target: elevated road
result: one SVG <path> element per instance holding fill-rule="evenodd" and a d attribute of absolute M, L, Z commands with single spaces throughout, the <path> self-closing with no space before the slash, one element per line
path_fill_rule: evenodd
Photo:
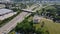
<path fill-rule="evenodd" d="M 31 11 L 35 8 L 39 8 L 40 6 L 35 4 L 30 7 L 31 8 L 25 9 L 20 9 L 23 10 L 25 12 L 32 13 L 36 11 Z"/>

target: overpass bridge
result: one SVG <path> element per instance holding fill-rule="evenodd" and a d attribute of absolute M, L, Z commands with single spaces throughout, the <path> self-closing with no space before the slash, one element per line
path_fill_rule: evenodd
<path fill-rule="evenodd" d="M 35 5 L 37 4 L 33 5 L 31 5 L 33 6 L 27 9 L 20 9 L 25 12 L 32 13 L 37 12 L 32 9 L 37 8 L 41 7 L 39 6 L 41 5 Z"/>

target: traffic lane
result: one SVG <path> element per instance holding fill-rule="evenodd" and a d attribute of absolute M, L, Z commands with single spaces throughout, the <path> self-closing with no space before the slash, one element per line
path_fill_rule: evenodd
<path fill-rule="evenodd" d="M 9 28 L 13 26 L 12 25 L 17 23 L 19 20 L 19 22 L 23 20 L 23 18 L 29 13 L 25 12 L 20 13 L 15 19 L 14 19 L 1 28 L 0 29 L 4 31 L 5 30 L 11 29 Z"/>

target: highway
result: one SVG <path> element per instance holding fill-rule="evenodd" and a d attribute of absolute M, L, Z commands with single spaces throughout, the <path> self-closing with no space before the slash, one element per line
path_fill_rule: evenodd
<path fill-rule="evenodd" d="M 13 29 L 16 27 L 17 23 L 19 23 L 23 21 L 26 16 L 27 18 L 27 14 L 28 16 L 32 13 L 25 12 L 23 12 L 21 13 L 9 22 L 2 27 L 0 29 L 0 34 L 7 34 Z M 30 10 L 31 10 L 31 9 L 30 8 Z"/>
<path fill-rule="evenodd" d="M 16 26 L 18 22 L 22 22 L 23 21 L 25 16 L 29 14 L 30 13 L 24 12 L 23 12 L 20 14 L 8 23 L 1 28 L 0 27 L 0 32 L 8 34 L 6 33 L 10 32 L 14 27 L 15 29 L 15 25 Z"/>

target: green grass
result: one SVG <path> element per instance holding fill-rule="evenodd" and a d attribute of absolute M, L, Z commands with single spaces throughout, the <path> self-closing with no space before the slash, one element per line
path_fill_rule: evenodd
<path fill-rule="evenodd" d="M 43 26 L 47 28 L 44 28 L 48 30 L 50 34 L 60 34 L 60 23 L 55 23 L 51 20 L 47 19 L 43 19 L 40 21 L 44 21 L 45 25 Z"/>
<path fill-rule="evenodd" d="M 48 31 L 45 25 L 43 27 L 41 27 L 43 23 L 42 19 L 39 23 L 36 24 L 33 24 L 34 29 L 35 28 L 36 31 L 38 31 L 39 30 L 41 32 L 41 34 L 49 34 L 49 32 L 47 32 Z M 45 24 L 45 23 L 44 24 Z M 39 29 L 40 29 L 40 30 Z"/>
<path fill-rule="evenodd" d="M 33 24 L 33 26 L 34 26 L 36 30 L 42 27 L 41 26 L 40 24 Z"/>
<path fill-rule="evenodd" d="M 60 23 L 53 22 L 53 21 L 48 19 L 42 18 L 39 24 L 34 24 L 33 27 L 34 25 L 36 29 L 42 28 L 41 27 L 43 21 L 44 23 L 44 25 L 42 29 L 44 30 L 42 31 L 44 31 L 48 30 L 49 34 L 60 34 Z"/>

